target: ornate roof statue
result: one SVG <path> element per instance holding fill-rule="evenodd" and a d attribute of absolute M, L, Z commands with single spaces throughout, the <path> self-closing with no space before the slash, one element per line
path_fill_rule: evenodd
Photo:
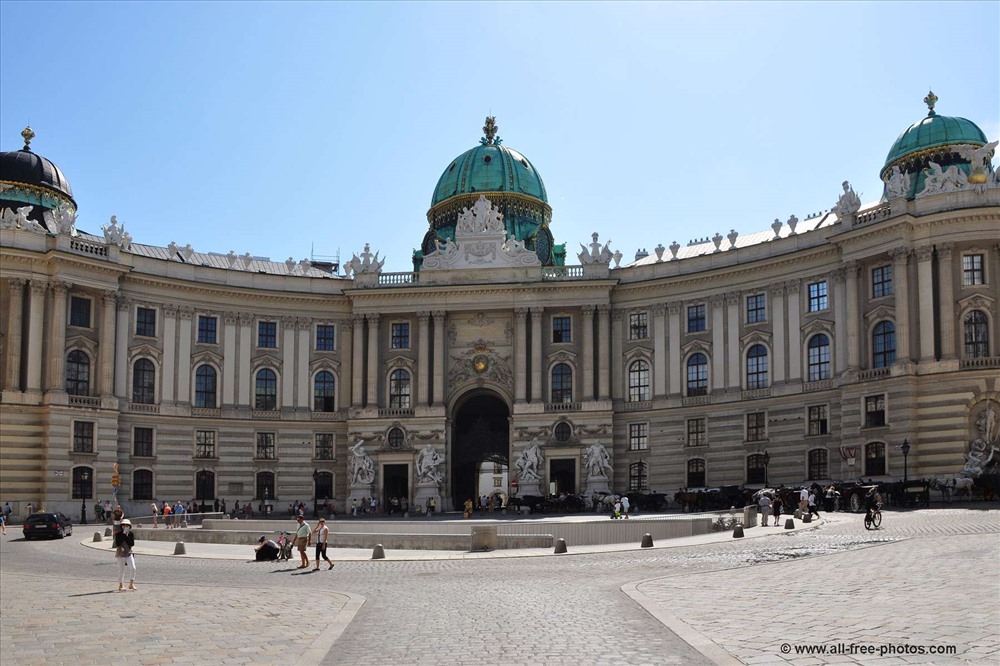
<path fill-rule="evenodd" d="M 479 140 L 482 145 L 499 145 L 503 142 L 497 134 L 499 127 L 496 125 L 494 116 L 487 116 L 485 122 L 483 129 L 484 137 Z"/>
<path fill-rule="evenodd" d="M 592 235 L 592 241 L 589 245 L 589 249 L 581 243 L 582 252 L 577 255 L 582 265 L 598 264 L 602 264 L 606 266 L 610 263 L 613 255 L 609 248 L 610 240 L 602 245 L 598 240 L 599 234 L 595 231 Z"/>
<path fill-rule="evenodd" d="M 859 197 L 855 192 L 848 181 L 842 182 L 843 192 L 840 196 L 832 211 L 840 219 L 855 215 L 862 205 Z"/>

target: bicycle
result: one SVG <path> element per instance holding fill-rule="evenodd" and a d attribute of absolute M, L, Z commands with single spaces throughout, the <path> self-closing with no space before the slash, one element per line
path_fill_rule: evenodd
<path fill-rule="evenodd" d="M 881 523 L 882 515 L 880 509 L 882 504 L 879 504 L 867 512 L 864 521 L 865 530 L 879 529 Z"/>

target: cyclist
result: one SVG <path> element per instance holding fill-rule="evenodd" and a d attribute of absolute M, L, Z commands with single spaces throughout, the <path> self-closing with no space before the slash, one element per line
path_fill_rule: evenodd
<path fill-rule="evenodd" d="M 877 486 L 873 486 L 865 496 L 865 500 L 866 514 L 865 519 L 866 523 L 870 521 L 874 515 L 875 511 L 879 509 L 881 503 L 879 495 L 877 491 Z"/>

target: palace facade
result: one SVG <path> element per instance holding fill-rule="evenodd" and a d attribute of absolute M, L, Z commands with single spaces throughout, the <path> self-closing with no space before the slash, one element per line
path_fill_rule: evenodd
<path fill-rule="evenodd" d="M 436 186 L 413 272 L 389 273 L 368 246 L 343 266 L 315 261 L 287 262 L 140 244 L 114 219 L 97 234 L 75 228 L 75 195 L 58 167 L 32 150 L 27 129 L 24 149 L 2 153 L 0 256 L 0 499 L 76 513 L 83 500 L 111 498 L 113 472 L 120 472 L 119 500 L 141 514 L 152 499 L 278 503 L 399 497 L 448 509 L 482 493 L 484 483 L 503 495 L 606 490 L 673 492 L 680 488 L 980 474 L 995 464 L 1000 408 L 1000 179 L 991 164 L 994 146 L 971 120 L 937 115 L 931 92 L 928 115 L 907 128 L 892 145 L 881 173 L 886 192 L 877 204 L 863 206 L 846 182 L 833 210 L 750 234 L 730 233 L 640 254 L 630 264 L 593 234 L 578 253 L 553 241 L 553 214 L 542 179 L 528 158 L 502 144 L 489 118 L 480 144 L 449 163 Z"/>

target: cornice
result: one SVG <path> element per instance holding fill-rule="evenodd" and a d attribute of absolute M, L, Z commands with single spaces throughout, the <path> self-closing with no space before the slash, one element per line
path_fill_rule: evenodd
<path fill-rule="evenodd" d="M 274 292 L 270 290 L 257 291 L 247 287 L 208 285 L 183 281 L 173 282 L 142 277 L 131 273 L 122 282 L 121 287 L 144 286 L 176 292 L 204 295 L 214 301 L 245 300 L 253 300 L 276 303 L 311 304 L 324 309 L 330 309 L 331 305 L 348 305 L 351 301 L 342 294 L 309 294 L 301 292 Z M 339 299 L 343 299 L 342 303 L 330 303 Z"/>

